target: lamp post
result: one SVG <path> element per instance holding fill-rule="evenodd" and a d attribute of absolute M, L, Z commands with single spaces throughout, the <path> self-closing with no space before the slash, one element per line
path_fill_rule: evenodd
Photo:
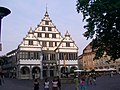
<path fill-rule="evenodd" d="M 1 36 L 1 26 L 2 18 L 6 16 L 12 12 L 8 9 L 4 7 L 0 7 L 0 51 L 2 51 Z"/>

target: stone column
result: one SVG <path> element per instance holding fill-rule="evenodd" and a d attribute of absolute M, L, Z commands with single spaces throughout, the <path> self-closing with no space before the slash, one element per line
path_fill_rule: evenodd
<path fill-rule="evenodd" d="M 32 66 L 30 66 L 30 74 L 29 79 L 33 79 L 32 76 Z"/>
<path fill-rule="evenodd" d="M 49 78 L 50 76 L 50 66 L 48 66 L 47 74 Z"/>

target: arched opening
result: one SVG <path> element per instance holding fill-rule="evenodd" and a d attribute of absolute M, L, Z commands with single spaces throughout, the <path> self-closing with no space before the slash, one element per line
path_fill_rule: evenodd
<path fill-rule="evenodd" d="M 40 76 L 40 68 L 38 67 L 33 67 L 32 72 L 32 77 L 33 79 L 41 77 Z"/>
<path fill-rule="evenodd" d="M 70 73 L 74 73 L 74 70 L 77 70 L 77 67 L 71 67 L 70 69 Z"/>
<path fill-rule="evenodd" d="M 54 76 L 54 72 L 55 68 L 56 67 L 52 66 L 50 68 L 50 77 L 53 77 Z"/>
<path fill-rule="evenodd" d="M 20 77 L 22 79 L 29 79 L 30 75 L 30 69 L 27 67 L 22 67 L 20 70 L 20 74 L 21 72 Z"/>
<path fill-rule="evenodd" d="M 29 68 L 27 67 L 22 67 L 20 71 L 22 73 L 20 74 L 26 75 L 24 74 L 29 74 L 30 72 Z"/>
<path fill-rule="evenodd" d="M 48 67 L 47 66 L 43 66 L 43 77 L 47 77 L 47 73 Z"/>
<path fill-rule="evenodd" d="M 66 67 L 62 67 L 61 70 L 61 77 L 68 77 L 68 68 Z"/>

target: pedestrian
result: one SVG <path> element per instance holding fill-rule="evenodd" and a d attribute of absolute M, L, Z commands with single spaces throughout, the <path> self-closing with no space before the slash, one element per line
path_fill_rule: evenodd
<path fill-rule="evenodd" d="M 74 78 L 75 90 L 78 90 L 78 86 L 80 86 L 78 84 L 79 80 L 78 82 L 78 77 L 76 77 Z"/>
<path fill-rule="evenodd" d="M 92 75 L 89 76 L 89 81 L 90 85 L 92 85 L 93 79 Z"/>
<path fill-rule="evenodd" d="M 34 80 L 34 90 L 39 90 L 39 82 L 38 78 Z"/>
<path fill-rule="evenodd" d="M 86 81 L 87 85 L 89 85 L 90 80 L 90 76 L 88 75 L 87 74 Z"/>
<path fill-rule="evenodd" d="M 2 85 L 1 76 L 0 74 L 0 87 Z"/>
<path fill-rule="evenodd" d="M 58 86 L 58 90 L 61 90 L 61 81 L 59 77 L 60 76 L 57 76 Z"/>
<path fill-rule="evenodd" d="M 56 77 L 54 77 L 52 83 L 52 90 L 58 90 L 58 82 Z"/>
<path fill-rule="evenodd" d="M 86 89 L 85 80 L 83 77 L 80 82 L 80 88 L 81 90 L 85 90 Z"/>
<path fill-rule="evenodd" d="M 110 77 L 113 77 L 113 71 L 110 72 Z"/>
<path fill-rule="evenodd" d="M 4 73 L 1 73 L 1 83 L 4 84 Z"/>
<path fill-rule="evenodd" d="M 93 75 L 93 84 L 96 85 L 96 75 Z"/>
<path fill-rule="evenodd" d="M 46 78 L 44 84 L 44 90 L 49 90 L 49 83 L 48 78 Z"/>

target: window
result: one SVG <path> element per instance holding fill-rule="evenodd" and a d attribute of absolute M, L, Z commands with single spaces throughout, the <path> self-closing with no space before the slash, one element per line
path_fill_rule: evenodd
<path fill-rule="evenodd" d="M 33 40 L 29 40 L 29 45 L 33 45 Z"/>
<path fill-rule="evenodd" d="M 45 37 L 48 38 L 49 38 L 49 33 L 45 33 Z"/>
<path fill-rule="evenodd" d="M 53 33 L 52 36 L 52 38 L 56 38 L 56 34 Z"/>
<path fill-rule="evenodd" d="M 42 33 L 38 33 L 38 37 L 42 37 Z"/>
<path fill-rule="evenodd" d="M 43 41 L 42 44 L 43 47 L 46 47 L 47 45 L 45 41 Z"/>
<path fill-rule="evenodd" d="M 45 27 L 43 25 L 42 30 L 43 31 L 45 31 Z"/>
<path fill-rule="evenodd" d="M 53 47 L 53 42 L 49 42 L 49 47 Z"/>
<path fill-rule="evenodd" d="M 40 59 L 39 52 L 34 52 L 34 59 Z"/>
<path fill-rule="evenodd" d="M 57 42 L 55 42 L 55 46 L 57 46 Z"/>
<path fill-rule="evenodd" d="M 64 53 L 59 53 L 59 58 L 60 60 L 64 60 Z"/>
<path fill-rule="evenodd" d="M 49 28 L 48 26 L 48 31 L 52 31 L 50 26 Z"/>
<path fill-rule="evenodd" d="M 34 52 L 30 52 L 30 59 L 34 59 Z"/>
<path fill-rule="evenodd" d="M 49 25 L 49 21 L 45 21 L 45 25 Z"/>
<path fill-rule="evenodd" d="M 43 54 L 43 60 L 48 60 L 48 54 Z"/>
<path fill-rule="evenodd" d="M 55 54 L 50 54 L 50 60 L 57 60 L 55 58 Z"/>
<path fill-rule="evenodd" d="M 70 47 L 70 43 L 68 42 L 66 42 L 66 47 Z"/>
<path fill-rule="evenodd" d="M 20 59 L 22 59 L 22 52 L 19 53 Z"/>
<path fill-rule="evenodd" d="M 22 55 L 23 60 L 24 59 L 28 59 L 28 52 L 23 52 Z"/>

